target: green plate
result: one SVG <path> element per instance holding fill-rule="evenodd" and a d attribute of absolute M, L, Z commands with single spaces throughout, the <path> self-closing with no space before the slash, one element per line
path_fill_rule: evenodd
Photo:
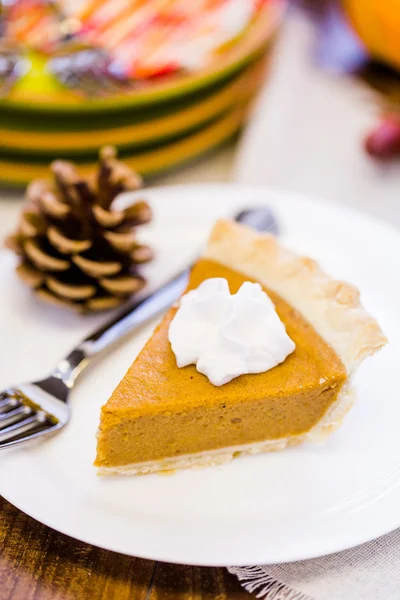
<path fill-rule="evenodd" d="M 140 173 L 145 176 L 155 175 L 192 160 L 197 157 L 218 146 L 231 137 L 238 131 L 247 117 L 249 102 L 245 102 L 242 106 L 235 107 L 202 128 L 169 143 L 137 153 L 131 153 L 128 149 L 121 154 L 127 164 Z M 0 152 L 0 181 L 9 186 L 24 186 L 35 178 L 47 178 L 49 174 L 48 164 L 40 161 L 40 157 L 36 156 L 35 160 L 22 154 L 12 157 Z M 85 175 L 89 174 L 97 166 L 97 158 L 93 156 L 93 159 L 84 159 L 78 161 L 80 172 Z"/>
<path fill-rule="evenodd" d="M 163 143 L 172 141 L 200 129 L 235 106 L 251 99 L 260 87 L 265 75 L 266 57 L 253 65 L 224 87 L 177 112 L 173 110 L 162 116 L 156 114 L 153 119 L 137 123 L 111 127 L 110 119 L 103 119 L 98 123 L 99 129 L 93 127 L 88 130 L 73 130 L 72 125 L 67 131 L 37 130 L 30 128 L 10 128 L 4 116 L 0 116 L 0 152 L 8 156 L 31 155 L 34 163 L 37 159 L 48 162 L 55 158 L 69 158 L 84 157 L 96 155 L 100 146 L 110 144 L 115 145 L 121 150 L 137 151 L 157 146 Z M 106 127 L 100 128 L 102 121 Z"/>

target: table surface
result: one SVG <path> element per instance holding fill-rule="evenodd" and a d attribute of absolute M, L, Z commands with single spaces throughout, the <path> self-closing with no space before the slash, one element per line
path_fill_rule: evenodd
<path fill-rule="evenodd" d="M 226 569 L 182 566 L 155 562 L 129 557 L 90 546 L 54 531 L 25 515 L 0 497 L 0 600 L 176 600 L 248 600 L 252 597 L 241 588 L 236 578 L 228 573 Z"/>
<path fill-rule="evenodd" d="M 0 600 L 198 600 L 246 600 L 251 596 L 241 588 L 237 580 L 224 569 L 193 567 L 160 563 L 129 557 L 97 548 L 80 542 L 54 531 L 25 515 L 0 497 Z M 229 180 L 234 157 L 234 147 L 229 147 L 192 166 L 157 180 L 155 185 L 166 185 L 186 182 L 225 181 Z M 0 242 L 16 219 L 21 205 L 22 195 L 14 192 L 0 191 Z"/>

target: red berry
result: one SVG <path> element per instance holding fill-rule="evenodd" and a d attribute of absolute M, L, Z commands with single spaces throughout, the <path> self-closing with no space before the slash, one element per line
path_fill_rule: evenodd
<path fill-rule="evenodd" d="M 376 128 L 371 131 L 367 136 L 364 143 L 366 151 L 375 158 L 383 160 L 392 158 L 398 155 L 400 156 L 400 116 L 396 115 L 386 115 L 381 121 Z"/>

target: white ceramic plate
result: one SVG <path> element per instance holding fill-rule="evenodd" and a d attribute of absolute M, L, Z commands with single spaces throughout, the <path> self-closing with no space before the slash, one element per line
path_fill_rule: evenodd
<path fill-rule="evenodd" d="M 216 217 L 234 212 L 237 208 L 266 203 L 275 210 L 282 227 L 282 239 L 294 249 L 314 255 L 332 275 L 351 280 L 361 288 L 365 305 L 377 316 L 390 339 L 390 345 L 363 366 L 357 376 L 358 400 L 341 429 L 322 446 L 306 445 L 281 452 L 239 459 L 223 467 L 184 471 L 168 476 L 156 475 L 134 478 L 99 478 L 92 466 L 100 406 L 105 402 L 150 333 L 151 327 L 130 338 L 125 344 L 90 368 L 83 376 L 72 397 L 73 418 L 70 425 L 51 439 L 0 453 L 0 493 L 13 504 L 42 523 L 78 539 L 108 549 L 147 558 L 204 565 L 255 564 L 299 560 L 341 550 L 376 537 L 400 526 L 400 408 L 398 383 L 400 331 L 400 235 L 396 230 L 365 215 L 309 198 L 264 189 L 223 185 L 204 185 L 154 189 L 147 192 L 157 218 L 144 234 L 159 252 L 158 259 L 148 271 L 154 286 L 181 266 L 203 241 Z M 3 251 L 0 261 L 0 387 L 44 374 L 76 342 L 105 317 L 84 318 L 40 305 L 17 281 L 13 273 L 13 256 Z"/>

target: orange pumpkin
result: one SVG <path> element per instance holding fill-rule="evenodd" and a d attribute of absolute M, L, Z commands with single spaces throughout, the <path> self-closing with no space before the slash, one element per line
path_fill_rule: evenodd
<path fill-rule="evenodd" d="M 342 0 L 346 13 L 356 32 L 372 56 L 388 63 L 392 66 L 400 70 L 400 0 Z"/>

